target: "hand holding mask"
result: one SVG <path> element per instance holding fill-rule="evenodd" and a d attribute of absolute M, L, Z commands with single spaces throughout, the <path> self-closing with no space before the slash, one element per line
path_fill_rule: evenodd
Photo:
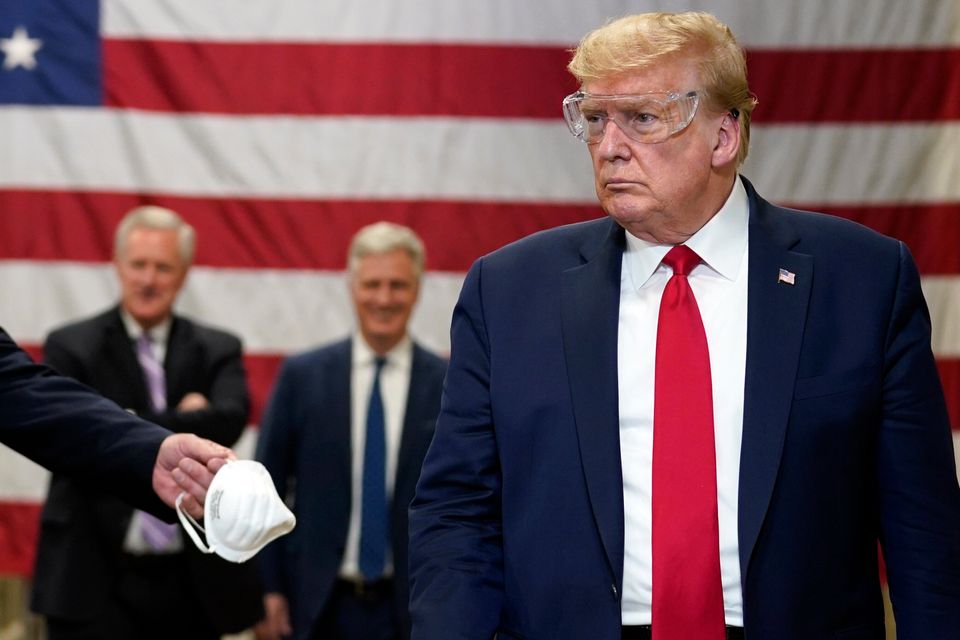
<path fill-rule="evenodd" d="M 182 494 L 176 501 L 177 513 L 187 533 L 199 549 L 205 553 L 214 553 L 231 562 L 241 563 L 251 558 L 269 542 L 291 531 L 296 523 L 296 518 L 279 496 L 269 473 L 261 463 L 250 460 L 230 460 L 215 475 L 208 489 L 204 505 L 204 527 L 181 508 Z M 193 527 L 206 534 L 206 546 Z"/>

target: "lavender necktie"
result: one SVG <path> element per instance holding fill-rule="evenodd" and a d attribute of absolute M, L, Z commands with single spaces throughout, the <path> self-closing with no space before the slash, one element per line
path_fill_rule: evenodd
<path fill-rule="evenodd" d="M 145 331 L 136 341 L 137 357 L 143 371 L 150 399 L 151 408 L 156 413 L 161 413 L 167 409 L 165 376 L 163 366 L 156 357 L 150 335 Z M 177 525 L 169 524 L 145 512 L 136 511 L 134 515 L 136 525 L 139 529 L 144 540 L 155 551 L 164 551 L 169 547 L 177 532 Z"/>

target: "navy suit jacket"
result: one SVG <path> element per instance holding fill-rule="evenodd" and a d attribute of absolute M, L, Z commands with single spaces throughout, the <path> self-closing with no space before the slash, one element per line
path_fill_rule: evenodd
<path fill-rule="evenodd" d="M 745 629 L 749 640 L 884 639 L 884 617 L 878 573 L 877 540 L 882 542 L 900 639 L 960 638 L 960 500 L 949 423 L 931 348 L 929 319 L 913 260 L 903 244 L 836 217 L 787 210 L 765 202 L 745 180 L 750 203 L 747 360 L 739 489 L 738 533 Z M 624 231 L 608 218 L 536 234 L 479 260 L 468 273 L 453 317 L 451 358 L 436 435 L 427 456 L 411 512 L 411 608 L 414 640 L 499 639 L 550 640 L 618 640 L 624 557 L 624 515 L 619 443 L 617 363 L 618 310 Z M 794 285 L 777 282 L 780 268 L 795 273 Z"/>
<path fill-rule="evenodd" d="M 248 412 L 248 398 L 239 338 L 175 315 L 171 326 L 164 365 L 167 388 L 168 410 L 160 414 L 152 412 L 144 376 L 117 307 L 53 331 L 44 344 L 45 363 L 85 384 L 143 418 L 177 432 L 188 432 L 231 446 L 245 428 Z M 53 474 L 42 514 L 31 606 L 38 613 L 68 619 L 91 619 L 103 611 L 124 570 L 121 562 L 123 543 L 133 512 L 133 505 L 97 487 L 60 473 Z M 238 565 L 201 552 L 184 536 L 183 566 L 191 592 L 181 597 L 195 599 L 212 626 L 221 633 L 237 632 L 250 626 L 262 617 L 262 595 L 257 568 L 250 564 Z M 188 392 L 200 392 L 210 401 L 207 408 L 186 413 L 174 409 Z M 155 600 L 165 594 L 131 592 L 127 589 L 126 598 Z"/>
<path fill-rule="evenodd" d="M 55 472 L 67 474 L 124 497 L 139 507 L 170 519 L 174 515 L 157 497 L 152 488 L 152 474 L 160 444 L 171 432 L 133 416 L 78 382 L 57 374 L 48 367 L 36 364 L 0 328 L 0 442 Z"/>
<path fill-rule="evenodd" d="M 256 456 L 269 470 L 281 496 L 292 498 L 298 524 L 292 533 L 271 543 L 259 554 L 266 592 L 284 593 L 290 606 L 294 638 L 306 638 L 327 602 L 341 565 L 346 542 L 351 508 L 351 343 L 349 339 L 288 358 L 283 364 L 263 418 Z M 404 639 L 409 635 L 407 547 L 407 508 L 413 497 L 423 458 L 433 435 L 447 361 L 415 345 L 390 515 L 395 598 L 398 621 Z"/>

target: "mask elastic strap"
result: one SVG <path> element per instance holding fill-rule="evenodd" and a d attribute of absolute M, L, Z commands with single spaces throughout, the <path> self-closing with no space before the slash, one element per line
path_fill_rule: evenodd
<path fill-rule="evenodd" d="M 193 527 L 195 527 L 205 534 L 204 528 L 188 513 L 181 509 L 181 503 L 186 494 L 181 492 L 176 499 L 175 503 L 177 514 L 184 529 L 198 548 L 204 553 L 209 554 L 214 553 L 214 547 L 207 547 L 196 532 Z M 191 522 L 193 526 L 189 526 Z"/>

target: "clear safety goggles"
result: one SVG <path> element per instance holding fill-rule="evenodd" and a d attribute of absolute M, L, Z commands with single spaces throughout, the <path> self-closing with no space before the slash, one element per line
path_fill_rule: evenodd
<path fill-rule="evenodd" d="M 589 145 L 601 142 L 608 121 L 613 120 L 625 136 L 637 142 L 644 143 L 660 143 L 686 128 L 695 116 L 700 102 L 700 95 L 696 90 L 684 93 L 668 92 L 654 92 L 630 95 L 600 95 L 579 91 L 566 97 L 563 102 L 563 111 L 566 122 L 572 134 Z"/>

